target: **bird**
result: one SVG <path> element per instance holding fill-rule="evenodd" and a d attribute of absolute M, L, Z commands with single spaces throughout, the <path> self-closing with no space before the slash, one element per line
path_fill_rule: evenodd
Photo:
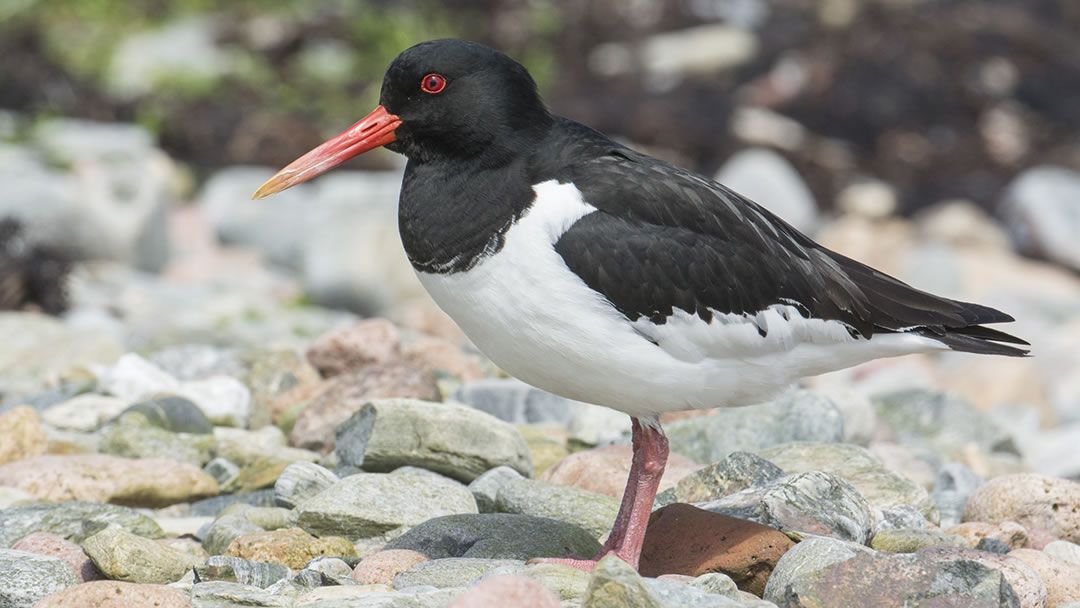
<path fill-rule="evenodd" d="M 398 227 L 405 252 L 422 286 L 482 353 L 508 374 L 555 395 L 616 409 L 631 416 L 632 461 L 625 491 L 611 532 L 596 557 L 547 557 L 537 561 L 563 563 L 589 572 L 603 556 L 614 554 L 637 570 L 646 527 L 670 448 L 658 419 L 664 412 L 749 405 L 764 402 L 802 378 L 885 357 L 941 351 L 1026 357 L 1028 342 L 986 325 L 1014 321 L 1010 315 L 989 307 L 936 296 L 826 248 L 753 201 L 706 177 L 634 150 L 583 124 L 555 115 L 546 107 L 528 70 L 506 54 L 472 41 L 439 38 L 402 50 L 385 71 L 378 107 L 352 126 L 289 164 L 259 187 L 252 198 L 261 199 L 323 173 L 357 155 L 382 146 L 407 157 L 398 203 Z"/>

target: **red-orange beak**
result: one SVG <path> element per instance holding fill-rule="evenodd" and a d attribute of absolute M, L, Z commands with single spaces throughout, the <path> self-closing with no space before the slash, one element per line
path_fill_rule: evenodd
<path fill-rule="evenodd" d="M 396 140 L 395 131 L 402 121 L 395 115 L 390 114 L 381 105 L 344 132 L 313 149 L 288 165 L 264 183 L 253 195 L 253 199 L 261 199 L 313 178 L 327 171 L 353 157 Z"/>

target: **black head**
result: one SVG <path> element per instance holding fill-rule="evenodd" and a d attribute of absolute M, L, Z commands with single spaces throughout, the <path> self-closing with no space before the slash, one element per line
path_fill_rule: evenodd
<path fill-rule="evenodd" d="M 535 82 L 523 66 L 504 54 L 477 43 L 454 39 L 441 39 L 421 43 L 402 52 L 390 65 L 383 80 L 380 103 L 389 113 L 398 116 L 403 123 L 395 131 L 396 141 L 386 146 L 418 162 L 447 157 L 504 156 L 508 151 L 521 149 L 521 145 L 548 126 L 552 120 L 538 94 Z"/>
<path fill-rule="evenodd" d="M 347 130 L 297 159 L 265 183 L 254 195 L 262 198 L 312 178 L 357 155 L 382 145 L 405 155 L 413 162 L 466 160 L 479 165 L 497 165 L 505 162 L 540 139 L 553 121 L 538 94 L 535 83 L 524 67 L 504 54 L 474 42 L 452 39 L 441 39 L 421 43 L 401 52 L 390 65 L 383 80 L 379 107 Z"/>

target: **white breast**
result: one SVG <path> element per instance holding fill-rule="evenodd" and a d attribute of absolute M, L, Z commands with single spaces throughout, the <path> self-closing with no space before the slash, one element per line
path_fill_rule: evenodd
<path fill-rule="evenodd" d="M 667 411 L 745 405 L 765 400 L 800 377 L 838 369 L 876 358 L 944 348 L 939 342 L 911 334 L 878 335 L 872 340 L 854 339 L 839 322 L 805 319 L 793 306 L 779 305 L 753 316 L 717 313 L 710 324 L 680 310 L 660 326 L 642 318 L 632 323 L 568 268 L 553 247 L 560 235 L 583 216 L 596 211 L 573 185 L 549 181 L 534 186 L 537 198 L 530 210 L 507 231 L 503 248 L 468 271 L 449 274 L 417 273 L 422 284 L 442 309 L 450 315 L 480 350 L 507 372 L 546 391 L 645 417 Z M 767 330 L 764 338 L 758 331 L 759 325 Z"/>

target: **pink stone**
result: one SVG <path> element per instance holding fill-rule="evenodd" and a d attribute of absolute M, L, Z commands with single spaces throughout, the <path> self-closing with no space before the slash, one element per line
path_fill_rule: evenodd
<path fill-rule="evenodd" d="M 191 608 L 191 603 L 182 592 L 164 585 L 152 584 L 141 584 L 108 580 L 83 583 L 45 597 L 35 604 L 35 608 L 140 608 L 144 607 L 163 608 Z"/>
<path fill-rule="evenodd" d="M 354 569 L 350 577 L 362 584 L 391 584 L 394 578 L 399 574 L 422 562 L 430 561 L 426 555 L 412 550 L 384 550 L 373 554 L 363 559 Z"/>
<path fill-rule="evenodd" d="M 405 344 L 402 350 L 404 359 L 411 363 L 450 373 L 466 382 L 480 380 L 488 377 L 478 359 L 465 353 L 460 346 L 448 340 L 438 337 L 421 335 Z"/>
<path fill-rule="evenodd" d="M 42 532 L 35 532 L 17 541 L 11 548 L 15 550 L 19 550 L 58 558 L 68 563 L 74 570 L 81 582 L 101 580 L 106 578 L 83 551 L 80 546 L 53 534 Z"/>
<path fill-rule="evenodd" d="M 400 359 L 400 335 L 396 326 L 386 319 L 374 318 L 360 321 L 349 326 L 332 330 L 318 337 L 307 351 L 307 357 L 310 363 L 326 377 L 334 376 L 370 365 L 391 363 Z"/>
<path fill-rule="evenodd" d="M 475 585 L 448 605 L 447 608 L 561 608 L 561 601 L 557 595 L 533 579 L 522 575 L 500 575 L 488 578 Z"/>

